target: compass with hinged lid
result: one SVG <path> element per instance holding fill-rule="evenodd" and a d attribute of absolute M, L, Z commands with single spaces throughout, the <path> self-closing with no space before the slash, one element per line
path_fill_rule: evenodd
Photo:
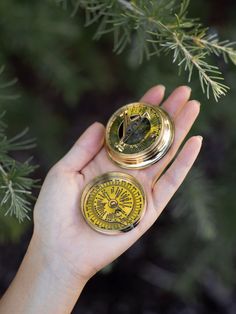
<path fill-rule="evenodd" d="M 111 117 L 106 126 L 106 137 L 105 141 L 108 154 L 113 161 L 123 168 L 134 168 L 138 169 L 147 167 L 154 163 L 164 156 L 172 144 L 174 136 L 174 126 L 169 116 L 161 107 L 152 105 L 145 103 L 133 103 L 124 106 L 117 110 Z"/>
<path fill-rule="evenodd" d="M 108 234 L 115 234 L 132 230 L 140 221 L 144 214 L 146 203 L 145 193 L 142 187 L 134 177 L 126 173 L 118 172 L 108 172 L 92 180 L 85 188 L 82 194 L 81 201 L 81 210 L 86 221 L 91 227 L 97 231 Z"/>

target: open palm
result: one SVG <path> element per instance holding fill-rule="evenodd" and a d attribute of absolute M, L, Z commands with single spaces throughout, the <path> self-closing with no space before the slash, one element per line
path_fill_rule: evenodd
<path fill-rule="evenodd" d="M 60 271 L 70 272 L 73 276 L 88 279 L 96 272 L 119 256 L 139 238 L 156 220 L 184 179 L 198 155 L 201 145 L 201 137 L 197 136 L 191 138 L 187 141 L 175 160 L 169 168 L 165 170 L 175 156 L 181 144 L 189 131 L 199 112 L 199 103 L 195 101 L 189 101 L 190 88 L 182 86 L 175 90 L 162 105 L 172 118 L 175 125 L 175 137 L 173 145 L 167 154 L 157 163 L 145 169 L 139 170 L 123 170 L 110 161 L 103 146 L 104 136 L 104 126 L 96 123 L 89 127 L 72 148 L 50 171 L 44 183 L 35 207 L 34 216 L 35 229 L 34 236 L 40 242 L 47 257 L 55 259 L 60 267 Z M 141 183 L 145 190 L 147 198 L 147 209 L 144 217 L 136 228 L 127 233 L 112 236 L 100 234 L 89 227 L 83 219 L 80 208 L 80 197 L 85 185 L 95 177 L 109 171 L 120 171 L 130 173 Z M 149 90 L 141 100 L 154 105 L 159 105 L 164 97 L 164 87 L 160 85 Z"/>

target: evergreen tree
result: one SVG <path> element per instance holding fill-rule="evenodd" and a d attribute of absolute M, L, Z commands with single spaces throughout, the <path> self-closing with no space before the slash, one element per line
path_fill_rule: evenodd
<path fill-rule="evenodd" d="M 112 33 L 114 37 L 114 46 L 113 51 L 119 54 L 128 46 L 132 45 L 139 63 L 141 63 L 145 57 L 149 60 L 151 56 L 158 56 L 162 54 L 172 54 L 173 63 L 177 64 L 179 68 L 179 74 L 183 70 L 188 72 L 188 81 L 191 81 L 193 70 L 197 70 L 203 92 L 206 92 L 208 99 L 211 90 L 217 102 L 219 97 L 226 94 L 229 87 L 222 83 L 223 77 L 218 67 L 210 64 L 206 57 L 213 53 L 217 56 L 223 56 L 226 63 L 230 59 L 236 66 L 236 51 L 231 47 L 236 44 L 227 40 L 220 41 L 216 33 L 210 32 L 208 28 L 203 27 L 197 18 L 190 18 L 187 16 L 190 0 L 152 0 L 148 1 L 142 0 L 135 0 L 131 1 L 121 0 L 56 0 L 66 8 L 68 2 L 72 5 L 73 9 L 72 17 L 81 8 L 85 10 L 86 20 L 85 27 L 97 22 L 97 27 L 94 38 L 98 39 L 105 34 Z"/>

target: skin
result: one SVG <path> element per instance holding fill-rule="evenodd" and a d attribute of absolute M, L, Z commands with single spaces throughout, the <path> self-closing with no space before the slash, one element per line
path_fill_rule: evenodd
<path fill-rule="evenodd" d="M 70 313 L 87 281 L 98 271 L 114 260 L 125 251 L 151 227 L 181 184 L 197 157 L 201 147 L 202 137 L 198 136 L 191 137 L 185 144 L 169 168 L 165 170 L 173 159 L 199 113 L 200 103 L 194 100 L 189 100 L 191 92 L 190 87 L 182 86 L 174 90 L 162 105 L 172 118 L 175 125 L 175 137 L 173 145 L 169 151 L 160 161 L 146 169 L 138 170 L 122 170 L 110 161 L 103 146 L 105 127 L 97 122 L 90 126 L 82 135 L 67 154 L 50 170 L 44 182 L 34 209 L 34 232 L 24 259 L 14 280 L 0 302 L 0 313 L 8 314 L 13 313 L 23 314 L 38 313 Z M 136 228 L 129 232 L 115 236 L 103 235 L 93 230 L 85 223 L 79 208 L 81 194 L 86 184 L 96 176 L 109 171 L 121 171 L 129 173 L 136 177 L 145 189 L 148 204 L 144 218 Z M 158 106 L 163 100 L 165 88 L 161 84 L 150 89 L 140 100 Z"/>

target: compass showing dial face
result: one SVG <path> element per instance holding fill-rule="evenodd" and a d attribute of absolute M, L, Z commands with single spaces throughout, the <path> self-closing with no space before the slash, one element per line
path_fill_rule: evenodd
<path fill-rule="evenodd" d="M 111 159 L 124 168 L 144 168 L 155 162 L 165 155 L 173 140 L 174 134 L 174 129 L 173 124 L 169 116 L 162 108 L 144 103 L 133 103 L 122 107 L 113 114 L 108 122 L 106 129 L 106 148 Z"/>
<path fill-rule="evenodd" d="M 105 174 L 97 177 L 84 188 L 81 199 L 81 207 L 83 215 L 88 224 L 94 229 L 103 233 L 112 234 L 123 232 L 126 232 L 132 229 L 138 224 L 144 213 L 145 209 L 145 194 L 142 187 L 135 178 L 127 174 L 119 172 L 109 172 Z"/>

